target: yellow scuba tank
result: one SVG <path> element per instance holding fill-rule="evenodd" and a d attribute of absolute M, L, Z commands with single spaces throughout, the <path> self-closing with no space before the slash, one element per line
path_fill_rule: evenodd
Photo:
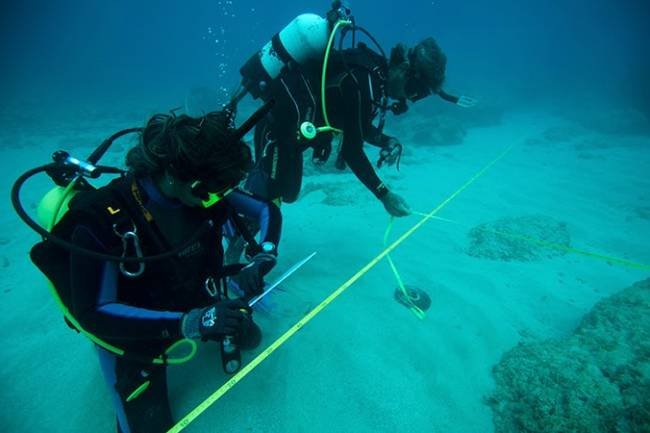
<path fill-rule="evenodd" d="M 283 29 L 272 37 L 270 41 L 265 44 L 263 48 L 253 55 L 240 70 L 243 85 L 254 98 L 259 98 L 264 92 L 269 82 L 278 77 L 291 61 L 300 65 L 309 60 L 323 58 L 330 33 L 330 25 L 327 19 L 315 14 L 306 13 L 298 16 L 294 19 Z"/>

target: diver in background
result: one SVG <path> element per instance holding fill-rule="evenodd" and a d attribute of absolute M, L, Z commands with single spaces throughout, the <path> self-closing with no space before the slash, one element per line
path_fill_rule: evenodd
<path fill-rule="evenodd" d="M 409 50 L 402 43 L 393 48 L 389 60 L 361 43 L 356 48 L 332 52 L 326 83 L 327 110 L 333 127 L 342 130 L 342 141 L 337 150 L 337 167 L 342 169 L 347 165 L 372 194 L 381 202 L 391 216 L 404 216 L 410 213 L 409 207 L 401 196 L 391 191 L 378 176 L 363 149 L 364 142 L 382 148 L 377 166 L 397 164 L 403 148 L 399 140 L 383 133 L 384 118 L 387 108 L 399 115 L 408 110 L 407 101 L 414 102 L 434 94 L 449 102 L 465 107 L 473 106 L 475 100 L 464 96 L 458 97 L 447 94 L 442 88 L 445 77 L 446 57 L 433 38 L 427 38 Z M 301 140 L 297 131 L 302 120 L 310 116 L 317 123 L 322 121 L 320 94 L 322 61 L 312 61 L 302 65 L 290 65 L 277 80 L 268 83 L 263 98 L 272 98 L 277 102 L 270 114 L 257 125 L 255 132 L 255 166 L 246 183 L 246 189 L 267 199 L 291 203 L 297 199 L 301 188 L 303 167 L 302 152 L 312 147 L 314 162 L 323 163 L 329 158 L 332 148 L 332 134 L 321 134 L 312 141 Z"/>
<path fill-rule="evenodd" d="M 296 202 L 300 192 L 303 174 L 303 152 L 313 148 L 312 160 L 317 164 L 325 163 L 332 154 L 334 133 L 342 140 L 336 147 L 336 165 L 339 170 L 349 166 L 355 175 L 382 204 L 390 215 L 399 217 L 409 215 L 410 208 L 401 196 L 391 191 L 376 173 L 363 148 L 364 141 L 381 149 L 377 166 L 399 164 L 402 148 L 400 141 L 383 133 L 386 112 L 390 109 L 396 116 L 409 110 L 407 101 L 415 102 L 434 93 L 444 100 L 467 108 L 475 104 L 474 98 L 450 96 L 442 89 L 446 68 L 446 57 L 433 38 L 427 38 L 412 48 L 399 44 L 393 48 L 389 59 L 371 34 L 356 24 L 347 2 L 335 0 L 325 19 L 313 13 L 299 15 L 272 38 L 240 68 L 241 85 L 230 101 L 233 107 L 247 94 L 266 102 L 274 100 L 274 108 L 256 125 L 254 137 L 255 166 L 246 181 L 245 189 L 259 196 L 279 204 Z M 227 262 L 238 261 L 245 244 L 243 239 L 229 236 L 229 246 L 226 252 Z M 333 48 L 335 33 L 340 27 L 352 33 L 352 48 L 342 49 L 345 32 L 341 37 L 338 50 Z M 364 44 L 355 42 L 357 32 L 362 32 L 374 42 L 379 52 L 373 51 Z M 248 226 L 254 231 L 255 223 Z"/>
<path fill-rule="evenodd" d="M 213 340 L 221 343 L 234 341 L 241 348 L 251 348 L 259 343 L 260 331 L 253 321 L 246 301 L 263 290 L 263 276 L 275 265 L 276 249 L 280 234 L 281 216 L 276 206 L 253 197 L 236 189 L 252 163 L 250 150 L 242 140 L 230 140 L 233 130 L 230 112 L 212 112 L 198 119 L 187 116 L 154 115 L 142 131 L 140 143 L 127 153 L 128 174 L 99 189 L 79 192 L 70 203 L 70 210 L 58 226 L 70 225 L 71 239 L 76 246 L 102 252 L 120 251 L 129 234 L 137 234 L 138 244 L 129 246 L 147 255 L 159 254 L 191 238 L 199 226 L 207 221 L 209 229 L 193 243 L 168 260 L 138 264 L 103 261 L 72 251 L 70 259 L 70 310 L 83 329 L 109 343 L 125 350 L 127 355 L 120 356 L 98 346 L 100 363 L 114 402 L 119 432 L 165 432 L 174 425 L 169 405 L 165 365 L 156 365 L 145 360 L 160 356 L 172 343 L 181 339 Z M 236 213 L 255 219 L 261 224 L 261 246 L 244 268 L 240 266 L 227 278 L 244 292 L 242 298 L 228 299 L 221 241 L 223 226 Z"/>

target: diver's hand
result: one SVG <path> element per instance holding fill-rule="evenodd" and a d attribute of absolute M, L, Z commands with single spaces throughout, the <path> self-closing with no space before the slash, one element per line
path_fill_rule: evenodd
<path fill-rule="evenodd" d="M 239 273 L 230 278 L 231 282 L 235 284 L 240 289 L 248 296 L 253 296 L 262 293 L 264 286 L 264 282 L 263 277 L 276 265 L 276 259 L 274 255 L 270 253 L 259 253 L 252 258 L 250 263 L 243 268 Z"/>
<path fill-rule="evenodd" d="M 219 341 L 225 336 L 230 336 L 237 335 L 242 326 L 242 322 L 248 318 L 248 305 L 241 299 L 234 299 L 219 302 L 207 307 L 194 309 L 183 315 L 181 329 L 182 335 L 186 338 L 192 339 L 215 340 Z"/>
<path fill-rule="evenodd" d="M 474 98 L 466 96 L 460 96 L 456 104 L 457 105 L 464 108 L 470 108 L 476 105 L 478 101 Z"/>
<path fill-rule="evenodd" d="M 401 143 L 394 137 L 390 137 L 382 147 L 379 160 L 377 162 L 377 167 L 381 168 L 383 164 L 390 166 L 394 164 L 398 161 L 401 155 L 403 147 Z"/>
<path fill-rule="evenodd" d="M 409 215 L 411 211 L 405 200 L 399 195 L 389 191 L 389 192 L 380 199 L 388 213 L 393 216 L 400 217 Z"/>

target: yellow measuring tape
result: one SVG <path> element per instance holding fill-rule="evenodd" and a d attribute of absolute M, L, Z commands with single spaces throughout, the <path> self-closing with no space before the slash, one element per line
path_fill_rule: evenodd
<path fill-rule="evenodd" d="M 513 238 L 536 244 L 547 248 L 559 250 L 605 261 L 614 264 L 622 265 L 622 266 L 630 268 L 650 271 L 650 265 L 639 263 L 602 254 L 595 253 L 560 244 L 553 243 L 519 234 L 494 230 L 484 229 L 487 232 L 493 233 L 500 236 Z M 431 217 L 439 220 L 465 226 L 462 223 L 447 219 L 436 217 Z M 414 214 L 424 216 L 429 218 L 428 214 L 418 212 L 414 212 Z"/>
<path fill-rule="evenodd" d="M 422 320 L 426 317 L 426 313 L 413 302 L 415 298 L 413 296 L 406 288 L 394 262 L 389 254 L 387 254 L 386 258 L 398 284 L 398 287 L 404 297 L 404 301 L 407 305 L 410 311 L 413 312 L 415 316 Z M 389 224 L 385 232 L 384 239 L 384 248 L 388 241 L 388 237 L 392 229 L 394 218 L 392 215 Z M 428 214 L 422 214 L 425 216 L 428 218 Z"/>
<path fill-rule="evenodd" d="M 473 183 L 512 149 L 511 145 L 473 176 L 458 189 L 395 241 L 387 247 L 354 275 L 338 288 L 317 306 L 290 328 L 281 336 L 224 384 L 198 406 L 184 417 L 167 432 L 170 433 L 178 433 L 186 427 L 231 389 L 262 362 L 339 296 L 405 240 Z"/>

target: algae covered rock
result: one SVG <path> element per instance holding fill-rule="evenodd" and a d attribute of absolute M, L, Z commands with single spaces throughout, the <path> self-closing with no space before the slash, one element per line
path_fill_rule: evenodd
<path fill-rule="evenodd" d="M 566 432 L 585 433 L 650 433 L 650 278 L 600 302 L 585 316 L 573 335 L 564 339 L 522 344 L 507 352 L 493 370 L 497 389 L 486 400 L 493 410 L 496 433 L 562 433 Z"/>
<path fill-rule="evenodd" d="M 505 261 L 536 261 L 548 258 L 564 255 L 566 252 L 565 248 L 570 247 L 570 235 L 566 224 L 549 217 L 540 215 L 533 215 L 500 219 L 493 222 L 481 224 L 475 227 L 468 232 L 469 242 L 467 254 L 474 257 Z"/>
<path fill-rule="evenodd" d="M 613 432 L 617 421 L 617 414 L 623 410 L 622 400 L 618 388 L 605 377 L 595 364 L 590 354 L 578 347 L 574 347 L 560 342 L 545 342 L 532 344 L 521 344 L 506 354 L 494 369 L 493 374 L 497 383 L 497 392 L 488 400 L 493 409 L 496 431 L 500 433 L 518 433 L 531 432 L 564 433 L 568 432 L 583 433 Z"/>
<path fill-rule="evenodd" d="M 597 364 L 605 376 L 619 387 L 627 415 L 625 421 L 636 428 L 618 431 L 642 432 L 650 432 L 650 278 L 622 291 L 597 305 L 583 319 L 575 332 L 573 339 L 593 354 Z"/>

